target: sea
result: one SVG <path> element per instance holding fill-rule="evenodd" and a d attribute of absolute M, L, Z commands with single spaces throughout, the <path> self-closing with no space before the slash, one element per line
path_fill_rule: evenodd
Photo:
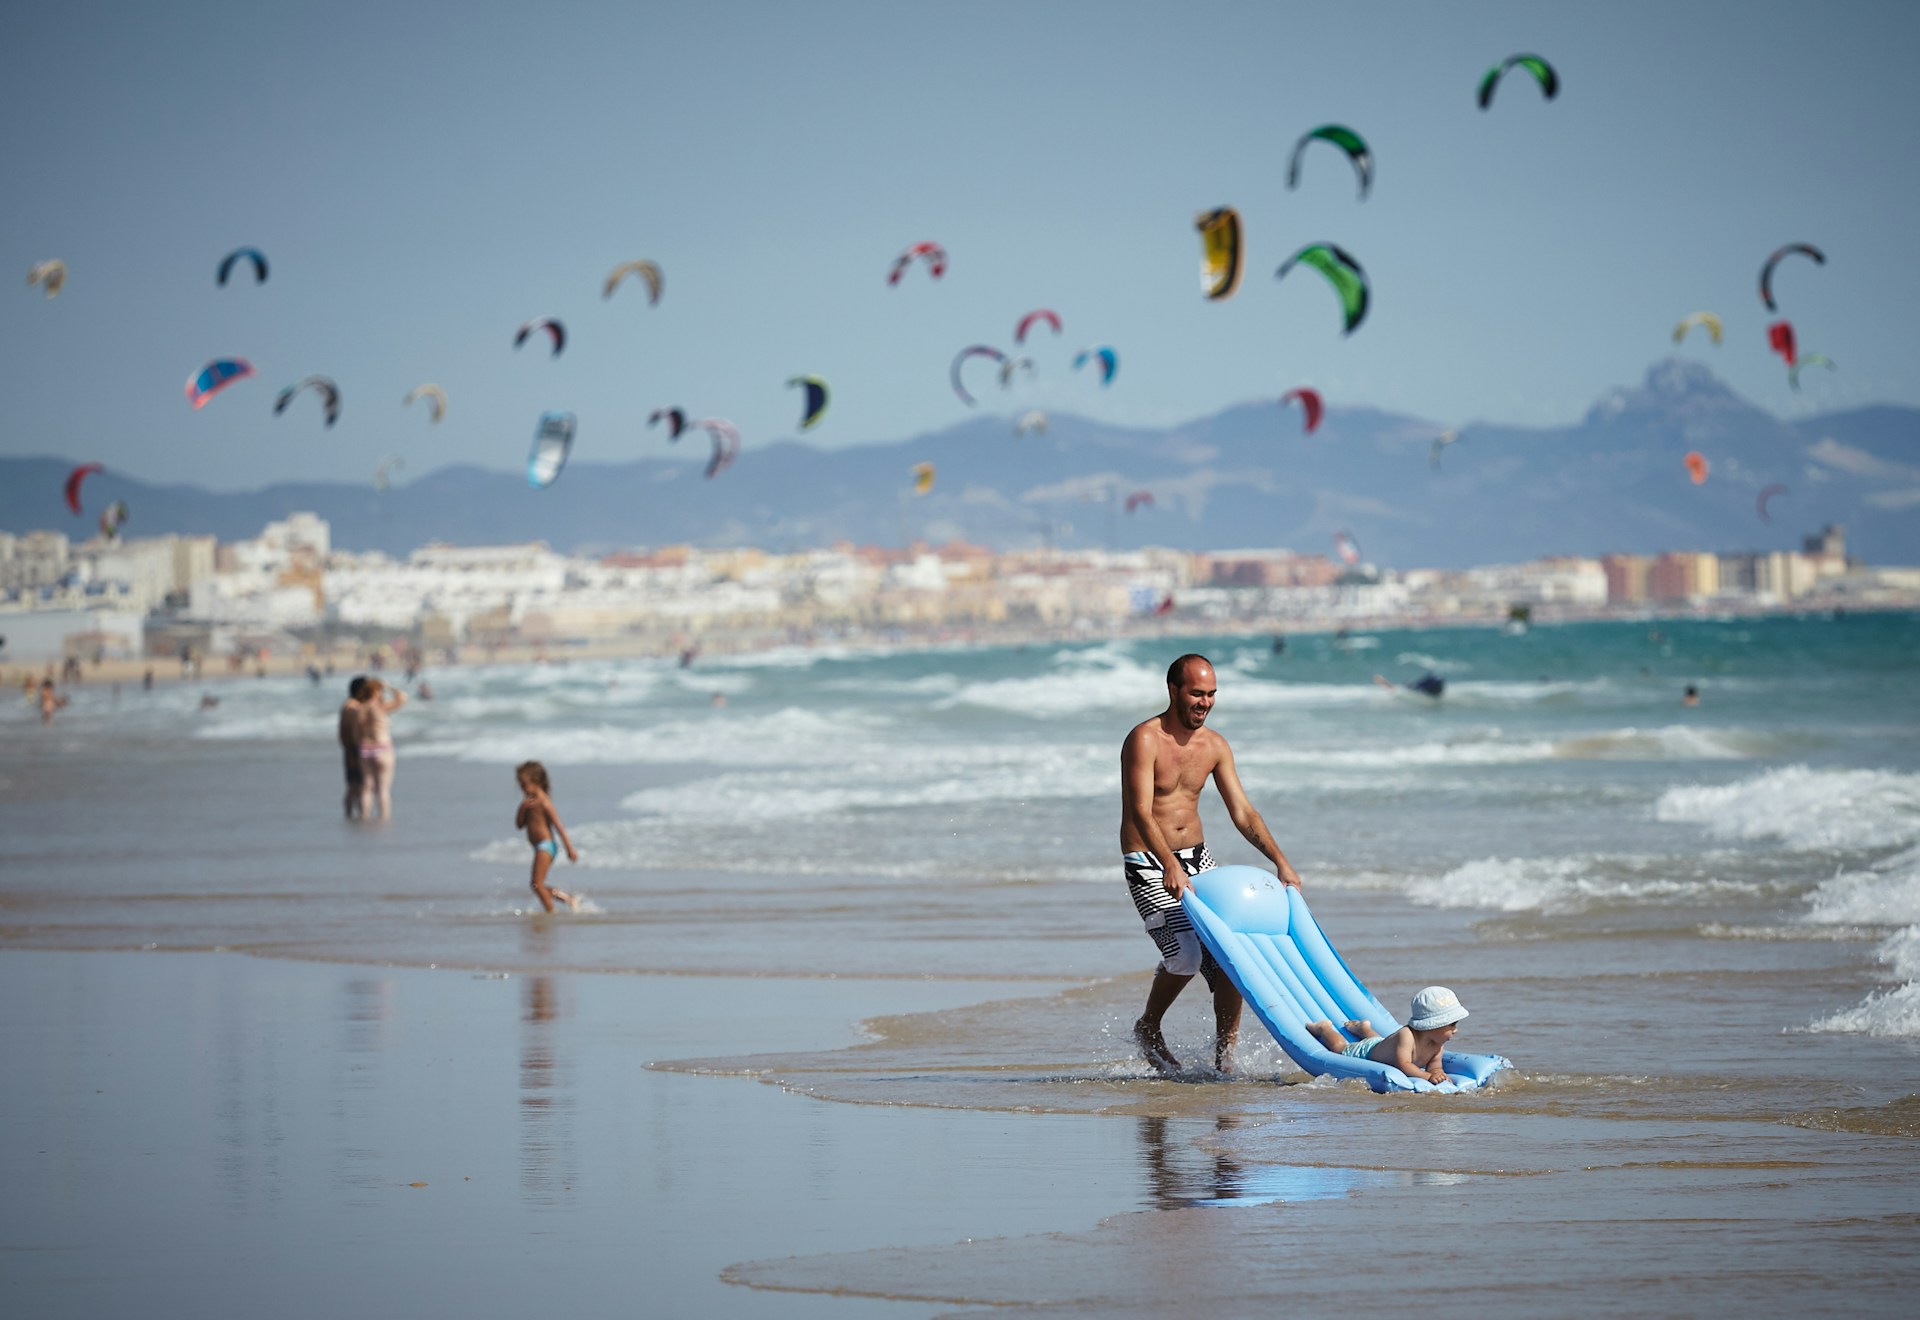
<path fill-rule="evenodd" d="M 1154 1239 L 1156 1215 L 1375 1197 L 1404 1207 L 1375 1240 L 1348 1209 L 1300 1245 L 1337 1262 L 1343 1232 L 1373 1247 L 1430 1213 L 1436 1188 L 1495 1185 L 1478 1225 L 1598 1278 L 1630 1260 L 1641 1290 L 1623 1308 L 1649 1314 L 1707 1310 L 1734 1265 L 1773 1234 L 1806 1234 L 1808 1253 L 1772 1285 L 1783 1297 L 1819 1297 L 1843 1268 L 1872 1312 L 1908 1290 L 1920 1135 L 1920 618 L 1907 613 L 1055 640 L 1020 645 L 796 645 L 752 654 L 428 667 L 394 720 L 395 817 L 344 821 L 334 723 L 348 677 L 82 686 L 50 727 L 37 709 L 0 710 L 0 951 L 246 954 L 261 959 L 564 984 L 726 984 L 730 995 L 798 1003 L 793 986 L 859 982 L 857 1040 L 792 1044 L 682 1029 L 645 1066 L 707 1087 L 775 1086 L 787 1104 L 938 1110 L 1021 1124 L 1027 1145 L 1045 1149 L 1045 1123 L 1076 1116 L 1123 1124 L 1136 1182 L 1096 1227 L 1083 1227 L 1088 1260 Z M 1210 657 L 1220 682 L 1211 725 L 1353 972 L 1392 1008 L 1426 984 L 1451 986 L 1471 1011 L 1454 1046 L 1515 1064 L 1484 1092 L 1434 1103 L 1308 1077 L 1248 1018 L 1230 1075 L 1207 1068 L 1212 1018 L 1197 982 L 1168 1019 L 1172 1047 L 1189 1065 L 1171 1079 L 1152 1074 L 1130 1036 L 1156 955 L 1127 899 L 1119 870 L 1119 747 L 1128 729 L 1164 708 L 1166 668 L 1178 654 Z M 794 1295 L 888 1297 L 948 1305 L 1078 1298 L 1064 1314 L 1174 1303 L 1142 1280 L 1124 1305 L 1087 1285 L 1053 1233 L 1015 1233 L 988 1268 L 956 1245 L 803 1255 L 729 1264 L 727 1284 Z M 514 767 L 536 759 L 580 858 L 553 883 L 582 895 L 579 911 L 545 917 L 528 891 Z M 1202 803 L 1208 844 L 1222 862 L 1260 863 L 1214 795 Z M 1720 1237 L 1693 1230 L 1621 1243 L 1658 1203 L 1676 1222 L 1732 1226 Z M 1274 1260 L 1222 1295 L 1248 1306 L 1288 1283 Z M 1488 1313 L 1539 1314 L 1550 1294 L 1486 1294 Z M 1610 1170 L 1568 1201 L 1549 1177 Z M 1206 1251 L 1237 1251 L 1247 1223 L 1206 1238 Z M 970 987 L 944 1008 L 916 986 Z M 1407 686 L 1429 672 L 1445 677 L 1437 699 Z M 1539 1237 L 1557 1214 L 1585 1226 Z"/>

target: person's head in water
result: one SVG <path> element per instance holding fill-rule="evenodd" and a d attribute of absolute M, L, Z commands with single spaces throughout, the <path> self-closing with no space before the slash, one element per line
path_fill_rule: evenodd
<path fill-rule="evenodd" d="M 1683 705 L 1694 706 L 1699 703 L 1699 694 L 1695 685 L 1687 685 L 1683 697 Z"/>
<path fill-rule="evenodd" d="M 535 761 L 528 761 L 517 767 L 515 773 L 517 781 L 524 790 L 529 786 L 536 787 L 544 793 L 551 794 L 551 785 L 548 773 L 542 763 Z"/>
<path fill-rule="evenodd" d="M 1181 725 L 1191 730 L 1202 728 L 1216 696 L 1217 680 L 1213 667 L 1207 657 L 1189 652 L 1173 661 L 1168 670 L 1169 709 Z"/>
<path fill-rule="evenodd" d="M 358 701 L 364 701 L 369 694 L 369 680 L 364 676 L 357 676 L 351 680 L 349 687 L 349 695 L 351 700 Z"/>

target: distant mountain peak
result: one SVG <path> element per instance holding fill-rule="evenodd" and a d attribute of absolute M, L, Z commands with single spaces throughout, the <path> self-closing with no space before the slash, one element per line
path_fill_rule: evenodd
<path fill-rule="evenodd" d="M 1753 411 L 1753 406 L 1740 398 L 1707 365 L 1690 359 L 1666 358 L 1650 366 L 1639 389 L 1614 389 L 1594 404 L 1587 414 L 1587 422 L 1604 422 L 1631 413 L 1658 413 L 1696 415 L 1730 409 Z"/>

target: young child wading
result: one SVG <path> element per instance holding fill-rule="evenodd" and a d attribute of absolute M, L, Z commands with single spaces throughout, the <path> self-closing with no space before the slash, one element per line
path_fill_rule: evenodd
<path fill-rule="evenodd" d="M 1394 1066 L 1410 1078 L 1423 1078 L 1437 1085 L 1448 1080 L 1441 1063 L 1444 1047 L 1458 1031 L 1457 1023 L 1470 1016 L 1453 991 L 1443 986 L 1431 986 L 1414 995 L 1409 1023 L 1385 1038 L 1376 1034 L 1367 1019 L 1347 1022 L 1347 1032 L 1360 1038 L 1350 1043 L 1327 1019 L 1307 1024 L 1307 1028 L 1329 1051 Z"/>
<path fill-rule="evenodd" d="M 550 888 L 545 880 L 563 844 L 570 862 L 578 862 L 578 856 L 552 802 L 550 778 L 543 765 L 536 761 L 529 761 L 516 768 L 516 778 L 524 797 L 516 815 L 516 827 L 525 829 L 534 851 L 530 886 L 548 914 L 555 911 L 555 899 L 566 903 L 571 911 L 578 908 L 579 896 Z"/>

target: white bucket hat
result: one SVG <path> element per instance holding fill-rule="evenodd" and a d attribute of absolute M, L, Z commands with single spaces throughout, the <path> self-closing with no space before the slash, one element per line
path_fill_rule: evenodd
<path fill-rule="evenodd" d="M 1442 986 L 1429 986 L 1413 996 L 1409 1028 L 1419 1031 L 1436 1029 L 1467 1018 L 1469 1014 L 1452 990 Z"/>

